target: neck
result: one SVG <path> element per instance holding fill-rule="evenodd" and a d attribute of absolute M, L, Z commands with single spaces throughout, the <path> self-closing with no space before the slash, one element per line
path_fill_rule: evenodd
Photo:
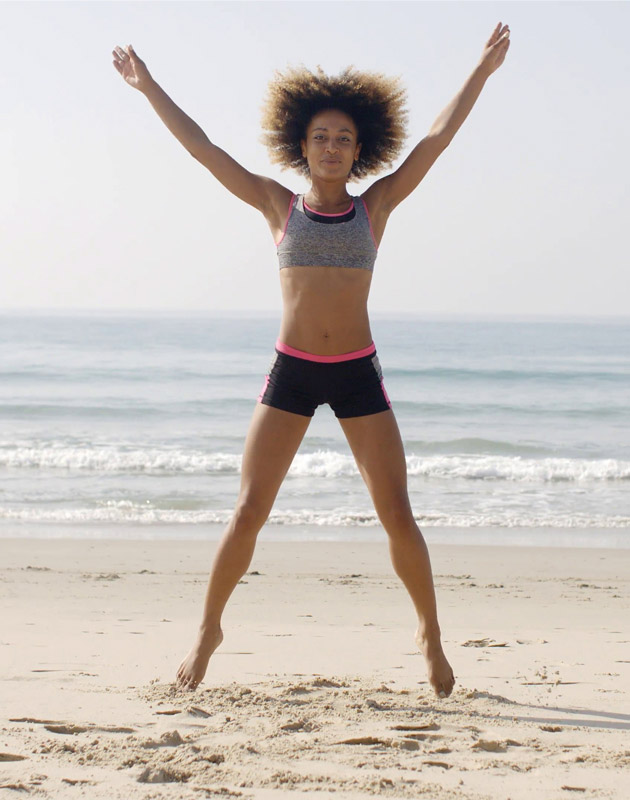
<path fill-rule="evenodd" d="M 308 205 L 319 210 L 323 211 L 327 209 L 334 211 L 347 207 L 350 201 L 350 197 L 345 184 L 333 183 L 324 183 L 317 181 L 313 181 L 310 190 L 306 193 L 305 198 Z"/>

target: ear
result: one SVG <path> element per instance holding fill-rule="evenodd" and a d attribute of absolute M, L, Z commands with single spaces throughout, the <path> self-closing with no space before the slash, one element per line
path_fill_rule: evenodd
<path fill-rule="evenodd" d="M 306 143 L 304 139 L 301 139 L 300 142 L 302 157 L 306 159 Z"/>
<path fill-rule="evenodd" d="M 358 143 L 355 149 L 354 160 L 356 161 L 358 160 L 362 145 L 362 143 Z"/>

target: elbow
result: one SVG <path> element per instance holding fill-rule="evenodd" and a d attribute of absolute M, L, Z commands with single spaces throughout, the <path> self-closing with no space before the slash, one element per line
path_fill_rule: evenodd
<path fill-rule="evenodd" d="M 445 132 L 430 132 L 426 139 L 431 140 L 434 145 L 439 149 L 446 149 L 452 140 L 453 137 L 449 135 Z"/>

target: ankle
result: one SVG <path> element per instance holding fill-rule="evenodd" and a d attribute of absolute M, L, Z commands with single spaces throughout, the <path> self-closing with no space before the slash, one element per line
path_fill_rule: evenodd
<path fill-rule="evenodd" d="M 418 644 L 426 648 L 441 648 L 441 632 L 438 624 L 429 625 L 424 623 L 420 623 L 417 628 L 416 637 Z"/>
<path fill-rule="evenodd" d="M 214 639 L 218 635 L 222 633 L 220 622 L 208 621 L 203 621 L 199 628 L 199 638 L 205 641 Z"/>

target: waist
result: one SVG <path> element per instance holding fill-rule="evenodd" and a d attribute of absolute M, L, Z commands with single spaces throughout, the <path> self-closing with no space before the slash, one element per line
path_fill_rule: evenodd
<path fill-rule="evenodd" d="M 319 363 L 337 363 L 361 358 L 372 355 L 377 351 L 374 342 L 363 348 L 349 352 L 332 355 L 322 355 L 310 353 L 290 346 L 278 339 L 275 346 L 278 352 L 298 358 Z"/>
<path fill-rule="evenodd" d="M 292 253 L 290 254 L 284 254 L 279 257 L 279 269 L 302 268 L 316 267 L 318 268 L 355 269 L 366 270 L 371 273 L 374 269 L 374 259 L 367 257 L 353 257 L 351 262 L 347 255 L 334 256 L 327 254 L 318 260 L 310 254 L 300 254 Z"/>

